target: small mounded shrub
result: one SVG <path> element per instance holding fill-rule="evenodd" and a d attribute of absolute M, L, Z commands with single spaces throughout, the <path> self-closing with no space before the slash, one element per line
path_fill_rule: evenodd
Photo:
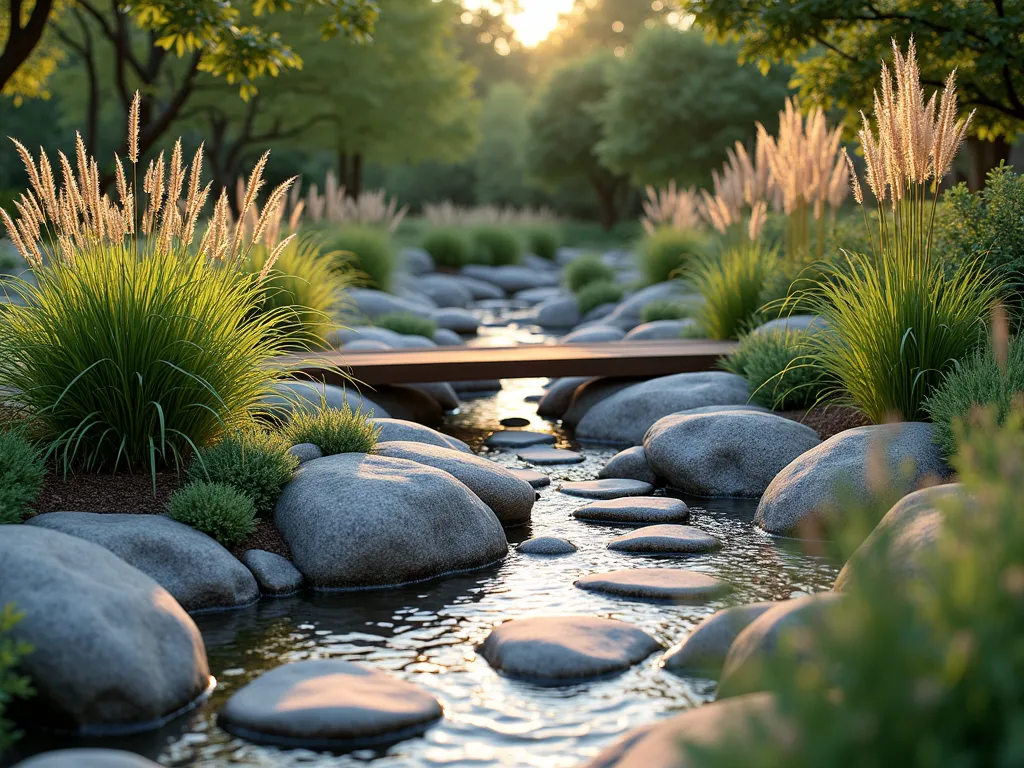
<path fill-rule="evenodd" d="M 720 257 L 698 256 L 688 275 L 689 282 L 705 301 L 695 311 L 695 318 L 709 339 L 734 339 L 751 327 L 762 304 L 762 294 L 766 279 L 778 262 L 777 250 L 762 247 L 759 243 L 749 243 L 726 251 Z"/>
<path fill-rule="evenodd" d="M 42 486 L 45 471 L 42 457 L 39 451 L 25 439 L 19 431 L 0 431 L 0 524 L 20 522 L 26 515 L 29 506 L 37 497 Z"/>
<path fill-rule="evenodd" d="M 345 287 L 354 283 L 354 274 L 350 271 L 340 271 L 330 265 L 333 257 L 323 255 L 314 241 L 308 239 L 301 241 L 293 240 L 281 250 L 276 261 L 261 283 L 262 298 L 257 312 L 274 314 L 275 330 L 297 343 L 307 342 L 306 347 L 325 347 L 327 334 L 337 326 L 333 318 L 342 303 L 341 292 Z M 243 273 L 253 276 L 260 275 L 272 250 L 261 243 L 252 248 L 242 266 Z"/>
<path fill-rule="evenodd" d="M 429 230 L 423 239 L 421 245 L 431 256 L 436 266 L 457 269 L 470 263 L 472 256 L 472 245 L 466 233 L 461 230 L 453 228 L 438 228 Z"/>
<path fill-rule="evenodd" d="M 698 233 L 690 231 L 663 228 L 648 236 L 641 241 L 637 250 L 638 265 L 648 285 L 663 282 L 687 270 L 694 261 L 705 253 L 706 246 L 704 238 Z"/>
<path fill-rule="evenodd" d="M 339 409 L 322 406 L 317 409 L 304 409 L 294 414 L 283 429 L 283 434 L 290 444 L 310 443 L 318 446 L 324 455 L 331 455 L 345 453 L 370 453 L 376 444 L 381 428 L 374 424 L 370 417 L 360 411 L 354 411 L 347 406 Z"/>
<path fill-rule="evenodd" d="M 389 235 L 385 230 L 363 225 L 346 225 L 327 230 L 324 236 L 324 244 L 327 249 L 336 253 L 331 254 L 330 261 L 344 274 L 348 274 L 348 270 L 353 269 L 363 276 L 370 287 L 385 291 L 390 290 L 397 259 L 396 251 Z"/>
<path fill-rule="evenodd" d="M 472 260 L 476 263 L 485 264 L 496 266 L 514 265 L 519 263 L 522 255 L 522 244 L 514 232 L 505 228 L 493 226 L 475 228 L 471 233 L 473 254 Z"/>
<path fill-rule="evenodd" d="M 265 516 L 271 513 L 284 486 L 290 481 L 298 463 L 297 458 L 288 453 L 289 444 L 276 434 L 257 430 L 249 430 L 229 434 L 211 448 L 201 450 L 193 461 L 188 472 L 188 480 L 195 482 L 208 482 L 229 485 L 253 501 L 257 516 Z"/>
<path fill-rule="evenodd" d="M 29 678 L 17 672 L 18 662 L 33 651 L 32 646 L 11 636 L 11 631 L 24 615 L 17 611 L 13 603 L 7 603 L 0 610 L 0 758 L 20 738 L 21 733 L 14 728 L 14 724 L 4 716 L 7 705 L 14 699 L 28 699 L 35 693 Z"/>
<path fill-rule="evenodd" d="M 411 313 L 398 312 L 396 313 L 388 313 L 380 316 L 373 322 L 376 326 L 394 331 L 403 335 L 417 335 L 431 339 L 438 328 L 433 319 L 416 315 Z"/>
<path fill-rule="evenodd" d="M 578 293 L 589 284 L 597 282 L 614 282 L 615 274 L 613 269 L 602 261 L 600 257 L 590 254 L 585 254 L 575 259 L 566 266 L 564 272 L 564 279 L 567 287 L 574 293 Z"/>
<path fill-rule="evenodd" d="M 723 368 L 746 378 L 754 401 L 767 407 L 779 410 L 807 408 L 815 404 L 827 388 L 821 373 L 807 357 L 806 333 L 801 331 L 770 331 L 743 336 L 736 351 L 721 363 Z"/>
<path fill-rule="evenodd" d="M 1010 341 L 1004 367 L 999 364 L 991 347 L 978 350 L 948 373 L 924 404 L 924 409 L 933 421 L 935 438 L 945 457 L 953 456 L 957 450 L 956 422 L 962 421 L 968 434 L 974 429 L 973 416 L 975 409 L 983 407 L 993 412 L 998 424 L 1004 423 L 1015 404 L 1019 406 L 1024 397 L 1024 341 L 1019 338 Z"/>
<path fill-rule="evenodd" d="M 646 304 L 641 311 L 641 319 L 643 323 L 653 322 L 661 320 L 671 320 L 686 319 L 692 315 L 693 311 L 685 302 L 671 300 L 660 300 Z"/>
<path fill-rule="evenodd" d="M 528 245 L 529 251 L 536 255 L 549 260 L 554 260 L 561 244 L 561 240 L 558 230 L 552 227 L 537 227 L 528 230 L 527 235 Z"/>
<path fill-rule="evenodd" d="M 173 519 L 190 526 L 212 537 L 226 547 L 236 544 L 256 530 L 256 510 L 252 500 L 232 486 L 224 483 L 198 481 L 184 486 L 172 495 L 168 503 L 168 515 Z"/>
<path fill-rule="evenodd" d="M 603 280 L 589 283 L 576 293 L 576 297 L 580 313 L 585 315 L 602 304 L 616 303 L 622 300 L 624 294 L 623 287 L 613 282 Z"/>

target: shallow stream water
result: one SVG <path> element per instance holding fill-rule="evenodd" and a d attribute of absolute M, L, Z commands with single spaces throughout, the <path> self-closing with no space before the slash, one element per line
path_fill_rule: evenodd
<path fill-rule="evenodd" d="M 323 594 L 309 593 L 277 600 L 266 599 L 247 609 L 196 616 L 218 684 L 209 701 L 158 732 L 92 743 L 132 749 L 169 766 L 313 766 L 318 768 L 448 766 L 578 766 L 631 728 L 708 701 L 715 691 L 712 681 L 677 676 L 661 668 L 658 653 L 619 676 L 567 687 L 545 688 L 497 675 L 474 650 L 494 625 L 518 617 L 570 614 L 611 617 L 638 625 L 670 648 L 682 640 L 701 619 L 727 604 L 726 600 L 692 604 L 646 603 L 607 597 L 577 589 L 573 580 L 588 573 L 640 566 L 680 566 L 710 573 L 730 581 L 737 588 L 727 601 L 777 600 L 829 588 L 838 570 L 835 564 L 801 551 L 795 542 L 770 538 L 751 526 L 755 501 L 685 499 L 693 511 L 692 524 L 721 538 L 725 546 L 717 553 L 676 558 L 635 556 L 606 550 L 606 543 L 625 529 L 576 521 L 570 511 L 588 502 L 558 492 L 559 479 L 592 479 L 614 450 L 581 447 L 587 459 L 582 464 L 538 469 L 552 475 L 552 486 L 541 490 L 531 525 L 509 531 L 510 553 L 503 562 L 477 571 L 395 589 Z M 382 751 L 365 750 L 341 755 L 258 746 L 233 737 L 216 726 L 215 713 L 235 690 L 264 671 L 291 661 L 329 656 L 374 665 L 430 691 L 444 704 L 445 718 L 424 734 Z M 503 417 L 520 416 L 533 419 L 530 429 L 555 433 L 560 447 L 579 448 L 559 428 L 538 418 L 528 396 L 541 394 L 544 379 L 507 381 L 501 392 L 468 401 L 449 418 L 444 430 L 469 442 L 477 450 Z M 580 548 L 576 554 L 556 558 L 519 555 L 513 544 L 537 534 L 566 537 Z M 511 453 L 490 455 L 506 466 L 526 466 Z"/>

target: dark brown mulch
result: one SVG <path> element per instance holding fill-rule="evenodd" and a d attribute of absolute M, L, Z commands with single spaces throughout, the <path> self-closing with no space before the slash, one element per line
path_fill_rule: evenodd
<path fill-rule="evenodd" d="M 246 550 L 253 549 L 260 549 L 280 555 L 291 560 L 290 550 L 273 522 L 267 519 L 257 519 L 257 529 L 239 544 L 229 548 L 232 553 L 240 559 Z"/>
<path fill-rule="evenodd" d="M 141 513 L 162 514 L 171 495 L 180 486 L 181 478 L 173 472 L 157 473 L 155 496 L 152 475 L 121 473 L 113 474 L 69 473 L 65 476 L 61 468 L 49 467 L 39 498 L 30 506 L 38 514 L 56 511 L 76 511 L 106 513 Z"/>
<path fill-rule="evenodd" d="M 797 410 L 776 412 L 781 416 L 804 424 L 815 430 L 823 441 L 843 431 L 854 428 L 871 424 L 872 422 L 856 410 L 847 406 L 832 404 L 826 404 L 810 410 Z"/>

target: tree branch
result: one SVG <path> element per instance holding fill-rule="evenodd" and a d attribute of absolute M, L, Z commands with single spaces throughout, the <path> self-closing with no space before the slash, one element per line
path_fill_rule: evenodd
<path fill-rule="evenodd" d="M 29 18 L 25 25 L 21 26 L 22 8 L 22 0 L 10 0 L 10 28 L 0 58 L 0 90 L 9 81 L 19 67 L 26 61 L 40 41 L 53 6 L 53 0 L 36 0 Z"/>

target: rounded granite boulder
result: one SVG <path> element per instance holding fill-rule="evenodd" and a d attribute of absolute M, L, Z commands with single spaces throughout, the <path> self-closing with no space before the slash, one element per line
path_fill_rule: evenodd
<path fill-rule="evenodd" d="M 380 430 L 377 442 L 409 441 L 448 448 L 466 453 L 472 453 L 472 449 L 462 441 L 415 422 L 389 418 L 376 418 L 374 423 Z"/>
<path fill-rule="evenodd" d="M 13 702 L 6 713 L 25 726 L 38 726 L 84 732 L 146 729 L 159 727 L 164 719 L 194 703 L 209 688 L 210 678 L 203 639 L 195 623 L 166 589 L 104 547 L 87 540 L 38 526 L 6 525 L 0 535 L 0 605 L 15 604 L 23 617 L 11 631 L 11 638 L 31 644 L 33 651 L 18 663 L 22 672 L 31 678 L 36 694 L 30 700 Z"/>
<path fill-rule="evenodd" d="M 234 693 L 218 715 L 218 726 L 245 739 L 283 746 L 327 749 L 342 748 L 347 749 L 388 744 L 418 735 L 443 716 L 441 705 L 432 695 L 413 685 L 380 671 L 340 659 L 311 659 L 283 665 L 261 675 Z"/>
<path fill-rule="evenodd" d="M 636 480 L 655 485 L 659 479 L 647 460 L 643 446 L 635 446 L 619 452 L 608 461 L 598 474 L 598 479 L 611 479 L 615 478 Z"/>
<path fill-rule="evenodd" d="M 302 575 L 288 559 L 275 553 L 257 549 L 249 549 L 242 555 L 242 562 L 253 574 L 259 586 L 261 594 L 269 596 L 285 596 L 295 593 L 302 587 L 303 581 Z"/>
<path fill-rule="evenodd" d="M 661 647 L 657 641 L 639 628 L 621 621 L 587 616 L 525 618 L 509 621 L 493 629 L 477 651 L 494 668 L 510 676 L 548 685 L 569 684 L 622 671 L 646 658 Z"/>
<path fill-rule="evenodd" d="M 294 563 L 313 589 L 340 589 L 393 586 L 480 567 L 495 562 L 507 554 L 507 542 L 499 519 L 480 498 L 448 472 L 405 459 L 353 453 L 330 456 L 304 463 L 281 494 L 273 518 L 291 552 Z"/>
<path fill-rule="evenodd" d="M 779 604 L 775 602 L 767 601 L 732 606 L 719 610 L 700 623 L 679 646 L 669 652 L 661 660 L 666 669 L 681 674 L 691 674 L 714 678 L 719 676 L 732 644 L 743 629 L 764 613 Z"/>
<path fill-rule="evenodd" d="M 754 410 L 731 410 L 694 412 L 685 411 L 667 416 L 654 423 L 644 437 L 644 450 L 647 460 L 655 473 L 665 478 L 671 486 L 689 494 L 707 497 L 759 497 L 777 474 L 796 458 L 821 443 L 817 433 L 809 427 L 773 414 Z"/>
<path fill-rule="evenodd" d="M 378 442 L 374 449 L 374 455 L 409 460 L 447 472 L 468 487 L 494 512 L 503 526 L 510 527 L 527 524 L 530 520 L 531 512 L 535 499 L 535 491 L 530 484 L 495 462 L 447 448 L 406 441 Z"/>
<path fill-rule="evenodd" d="M 260 591 L 254 576 L 236 557 L 211 537 L 189 526 L 162 515 L 138 514 L 103 514 L 83 512 L 53 512 L 32 517 L 25 524 L 58 531 L 90 541 L 107 549 L 163 586 L 187 612 L 232 608 L 251 604 L 259 599 Z"/>

